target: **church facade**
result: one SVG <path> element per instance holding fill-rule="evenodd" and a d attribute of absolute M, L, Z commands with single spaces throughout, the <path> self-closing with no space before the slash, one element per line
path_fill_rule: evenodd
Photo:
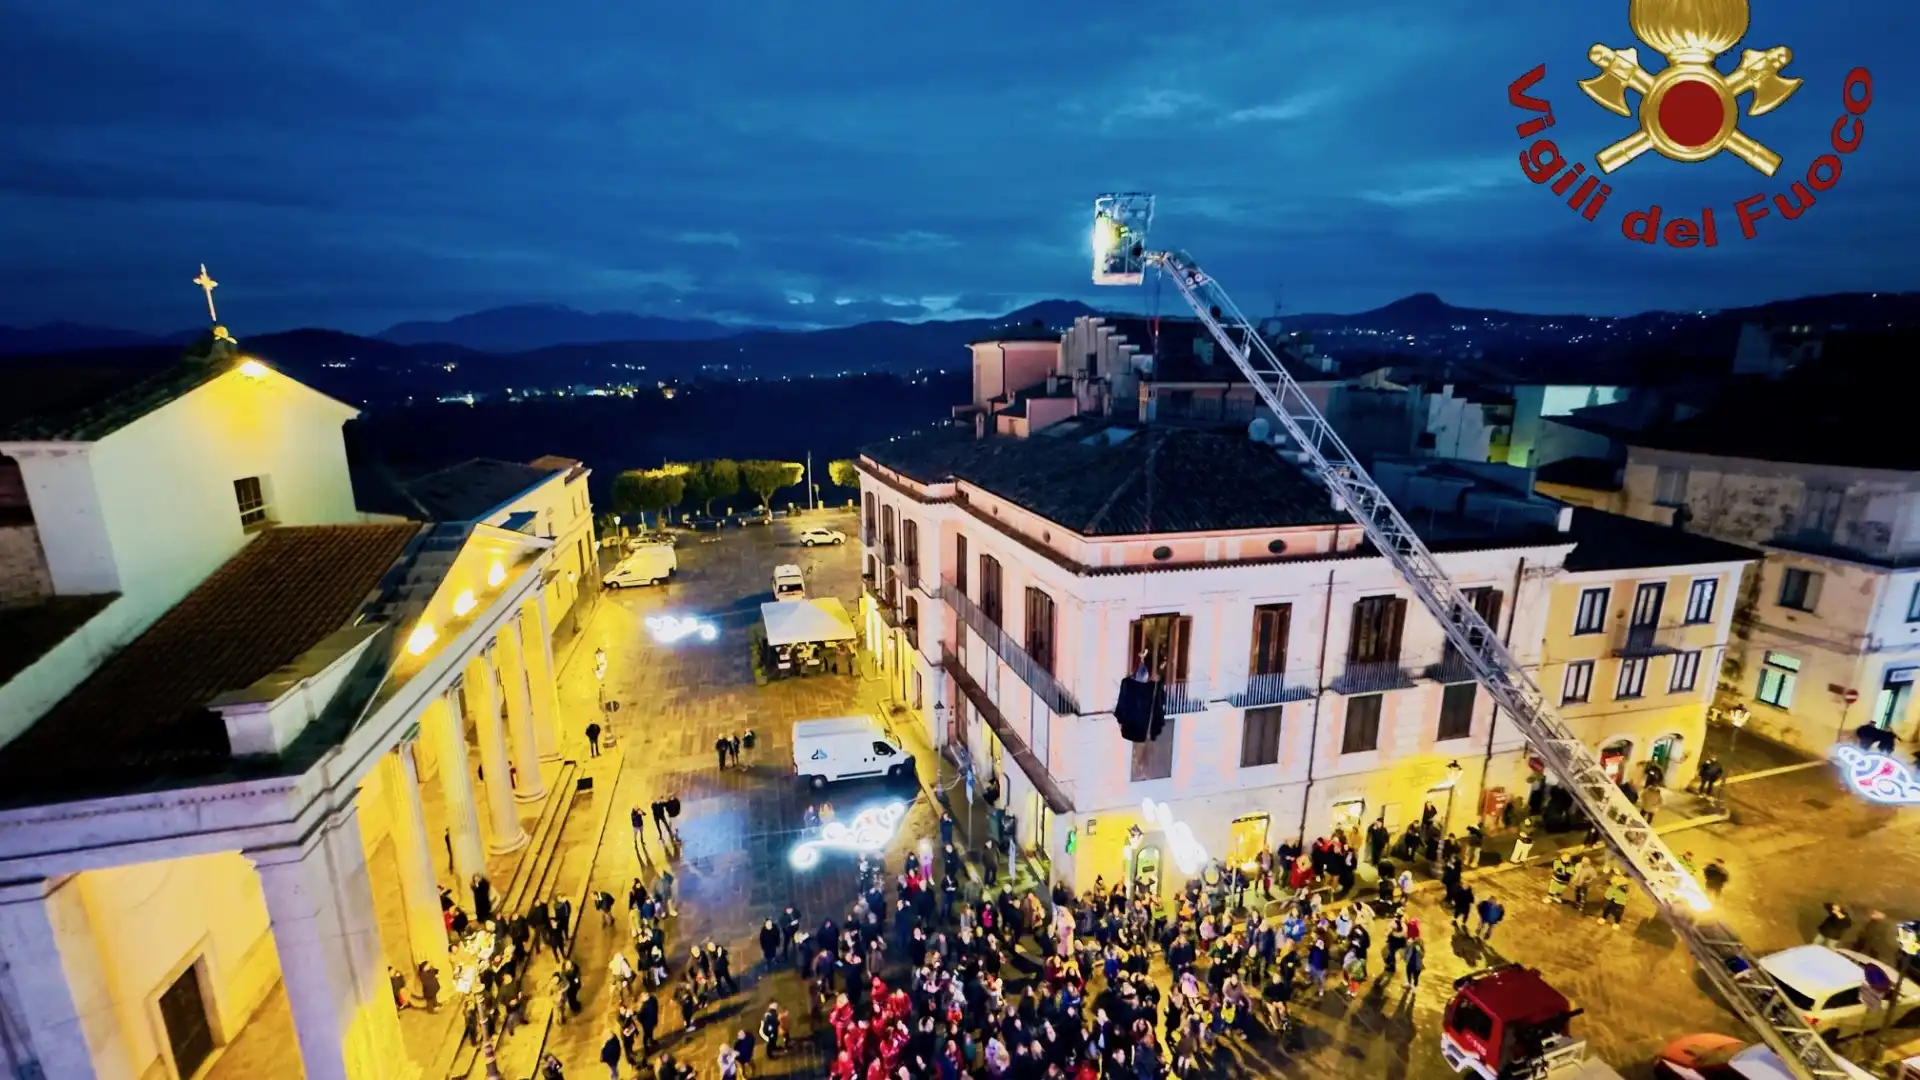
<path fill-rule="evenodd" d="M 418 995 L 425 964 L 449 994 L 459 969 L 441 914 L 443 889 L 471 911 L 471 882 L 527 843 L 526 814 L 549 796 L 563 740 L 552 631 L 594 581 L 585 468 L 560 458 L 505 469 L 475 465 L 441 483 L 483 511 L 427 510 L 426 490 L 371 513 L 356 490 L 341 429 L 357 412 L 250 358 L 221 330 L 172 367 L 155 372 L 64 370 L 58 384 L 21 386 L 0 421 L 0 1070 L 64 1080 L 202 1076 L 270 998 L 283 991 L 308 1080 L 417 1077 L 426 1063 L 404 1044 L 390 977 Z"/>

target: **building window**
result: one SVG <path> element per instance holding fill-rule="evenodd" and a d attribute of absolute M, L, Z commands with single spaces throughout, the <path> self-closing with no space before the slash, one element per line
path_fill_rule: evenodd
<path fill-rule="evenodd" d="M 917 521 L 903 518 L 902 525 L 903 536 L 902 556 L 906 574 L 908 588 L 917 588 L 919 584 L 919 531 Z"/>
<path fill-rule="evenodd" d="M 1364 598 L 1354 604 L 1347 660 L 1349 664 L 1390 663 L 1399 660 L 1407 600 L 1388 595 Z"/>
<path fill-rule="evenodd" d="M 1187 680 L 1189 646 L 1192 617 L 1174 614 L 1156 614 L 1134 620 L 1130 627 L 1129 661 L 1134 672 L 1144 667 L 1150 678 L 1165 683 L 1183 683 Z"/>
<path fill-rule="evenodd" d="M 1644 657 L 1635 657 L 1622 660 L 1616 687 L 1616 699 L 1639 699 L 1643 694 L 1648 665 L 1648 659 Z"/>
<path fill-rule="evenodd" d="M 1824 573 L 1795 568 L 1789 568 L 1784 571 L 1778 602 L 1779 606 L 1811 613 L 1815 610 L 1820 594 Z"/>
<path fill-rule="evenodd" d="M 1245 710 L 1243 718 L 1243 735 L 1239 767 L 1246 768 L 1277 764 L 1279 755 L 1279 743 L 1284 706 L 1269 706 Z"/>
<path fill-rule="evenodd" d="M 1834 537 L 1840 516 L 1844 499 L 1844 490 L 1837 487 L 1810 488 L 1804 492 L 1800 518 L 1802 534 L 1830 541 Z"/>
<path fill-rule="evenodd" d="M 1461 590 L 1463 597 L 1490 630 L 1494 630 L 1498 625 L 1503 596 L 1500 591 L 1489 587 L 1477 587 Z M 1442 667 L 1450 672 L 1464 670 L 1467 664 L 1450 638 L 1444 645 Z M 1478 629 L 1467 630 L 1467 635 L 1477 654 L 1487 643 L 1478 637 Z M 1456 624 L 1464 621 L 1456 606 L 1454 620 Z"/>
<path fill-rule="evenodd" d="M 1383 693 L 1348 698 L 1341 753 L 1350 754 L 1377 750 L 1380 723 L 1384 699 Z"/>
<path fill-rule="evenodd" d="M 1760 672 L 1756 696 L 1760 701 L 1784 710 L 1791 707 L 1801 663 L 1797 658 L 1784 653 L 1770 651 L 1765 654 L 1764 664 Z"/>
<path fill-rule="evenodd" d="M 910 594 L 904 600 L 903 626 L 909 646 L 917 649 L 919 645 L 918 622 L 918 599 Z"/>
<path fill-rule="evenodd" d="M 982 586 L 979 606 L 983 615 L 996 627 L 1001 625 L 1003 613 L 1001 586 L 1002 582 L 1001 567 L 997 560 L 990 556 L 982 554 L 979 559 Z"/>
<path fill-rule="evenodd" d="M 1169 715 L 1165 720 L 1159 737 L 1148 742 L 1132 744 L 1131 779 L 1136 782 L 1164 779 L 1172 777 L 1176 718 Z"/>
<path fill-rule="evenodd" d="M 244 529 L 251 531 L 271 524 L 271 513 L 268 501 L 265 476 L 254 476 L 234 480 L 233 485 L 241 523 Z"/>
<path fill-rule="evenodd" d="M 1666 586 L 1662 583 L 1649 583 L 1639 585 L 1636 590 L 1633 608 L 1630 617 L 1630 627 L 1643 629 L 1657 626 L 1663 605 Z"/>
<path fill-rule="evenodd" d="M 863 532 L 862 543 L 870 548 L 875 542 L 875 512 L 876 502 L 873 494 L 868 493 L 863 496 Z"/>
<path fill-rule="evenodd" d="M 1696 687 L 1699 668 L 1702 654 L 1697 650 L 1674 655 L 1672 675 L 1670 679 L 1669 692 L 1677 693 L 1693 691 Z"/>
<path fill-rule="evenodd" d="M 1593 661 L 1579 661 L 1567 664 L 1563 685 L 1562 704 L 1587 703 L 1590 698 L 1595 665 Z"/>
<path fill-rule="evenodd" d="M 1446 685 L 1443 689 L 1439 721 L 1436 738 L 1441 741 L 1468 737 L 1471 733 L 1473 711 L 1478 687 L 1475 682 Z"/>
<path fill-rule="evenodd" d="M 1689 624 L 1707 623 L 1712 621 L 1714 604 L 1717 596 L 1717 578 L 1702 578 L 1691 582 L 1685 616 L 1685 622 Z"/>
<path fill-rule="evenodd" d="M 1026 589 L 1025 624 L 1025 645 L 1027 653 L 1040 668 L 1050 674 L 1054 673 L 1056 619 L 1055 606 L 1051 596 L 1036 588 L 1030 587 Z"/>
<path fill-rule="evenodd" d="M 923 677 L 917 669 L 913 674 L 913 695 L 912 708 L 917 711 L 923 709 L 923 694 L 924 688 Z"/>
<path fill-rule="evenodd" d="M 1235 819 L 1230 825 L 1229 864 L 1247 870 L 1255 868 L 1262 853 L 1268 850 L 1268 832 L 1270 824 L 1270 815 L 1258 814 Z"/>
<path fill-rule="evenodd" d="M 1603 632 L 1610 598 L 1610 589 L 1606 587 L 1583 589 L 1579 599 L 1573 631 L 1574 634 L 1591 634 Z"/>
<path fill-rule="evenodd" d="M 1920 622 L 1920 583 L 1916 583 L 1910 598 L 1906 618 L 1906 622 Z"/>
<path fill-rule="evenodd" d="M 969 595 L 969 561 L 968 544 L 966 535 L 962 534 L 955 537 L 955 558 L 953 563 L 954 583 L 957 591 L 963 596 Z"/>
<path fill-rule="evenodd" d="M 1252 676 L 1279 674 L 1285 670 L 1286 654 L 1290 622 L 1290 604 L 1260 604 L 1254 608 L 1248 672 Z"/>
<path fill-rule="evenodd" d="M 1659 506 L 1678 507 L 1686 505 L 1686 497 L 1688 482 L 1688 471 L 1683 468 L 1659 467 L 1656 477 L 1654 503 Z"/>
<path fill-rule="evenodd" d="M 897 549 L 894 511 L 892 507 L 882 505 L 881 510 L 881 534 L 882 562 L 890 574 L 897 562 Z"/>

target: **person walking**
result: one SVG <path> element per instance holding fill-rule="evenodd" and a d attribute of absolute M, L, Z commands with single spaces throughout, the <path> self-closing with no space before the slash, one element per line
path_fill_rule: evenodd
<path fill-rule="evenodd" d="M 721 735 L 715 738 L 714 745 L 718 769 L 722 771 L 726 770 L 728 766 L 728 760 L 731 744 L 728 736 Z"/>
<path fill-rule="evenodd" d="M 1584 914 L 1591 886 L 1598 873 L 1594 860 L 1581 856 L 1578 860 L 1571 881 L 1572 903 L 1577 913 Z"/>
<path fill-rule="evenodd" d="M 1624 874 L 1615 873 L 1611 877 L 1603 898 L 1604 904 L 1600 920 L 1611 924 L 1613 928 L 1618 929 L 1624 913 L 1630 890 L 1629 880 Z"/>
<path fill-rule="evenodd" d="M 774 968 L 781 946 L 781 932 L 772 918 L 765 920 L 759 934 L 759 942 L 763 955 L 763 965 L 766 971 L 771 972 Z"/>
<path fill-rule="evenodd" d="M 609 1070 L 610 1080 L 620 1080 L 620 1066 L 623 1056 L 618 1030 L 609 1028 L 601 1048 L 600 1060 Z"/>
<path fill-rule="evenodd" d="M 633 836 L 634 847 L 637 861 L 652 861 L 646 838 L 646 820 L 637 804 L 630 809 L 630 824 Z"/>
<path fill-rule="evenodd" d="M 1702 875 L 1706 889 L 1710 896 L 1718 898 L 1730 878 L 1721 858 L 1716 857 L 1702 870 Z"/>
<path fill-rule="evenodd" d="M 643 1053 L 651 1055 L 655 1047 L 655 1033 L 659 1020 L 660 1009 L 658 1000 L 651 991 L 644 991 L 636 1012 L 642 1040 Z"/>
<path fill-rule="evenodd" d="M 585 735 L 589 745 L 589 757 L 596 757 L 600 755 L 600 741 L 601 728 L 597 721 L 590 721 L 585 728 Z"/>
<path fill-rule="evenodd" d="M 1475 906 L 1475 893 L 1471 886 L 1463 883 L 1455 889 L 1451 898 L 1452 920 L 1454 930 L 1459 933 L 1470 933 L 1469 920 Z"/>
<path fill-rule="evenodd" d="M 1825 916 L 1819 924 L 1813 938 L 1813 944 L 1836 948 L 1852 925 L 1852 920 L 1843 906 L 1830 902 L 1823 905 Z"/>
<path fill-rule="evenodd" d="M 1416 939 L 1409 943 L 1405 958 L 1405 982 L 1406 992 L 1410 994 L 1417 989 L 1424 967 L 1424 958 L 1425 948 L 1424 943 Z"/>
<path fill-rule="evenodd" d="M 1477 911 L 1480 922 L 1479 940 L 1489 942 L 1495 930 L 1504 917 L 1504 907 L 1497 898 L 1491 896 L 1480 901 Z"/>

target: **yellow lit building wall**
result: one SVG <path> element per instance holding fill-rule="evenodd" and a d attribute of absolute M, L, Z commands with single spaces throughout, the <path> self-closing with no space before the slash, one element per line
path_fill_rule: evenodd
<path fill-rule="evenodd" d="M 1685 568 L 1672 567 L 1568 575 L 1553 585 L 1538 681 L 1549 702 L 1593 750 L 1637 786 L 1642 784 L 1644 763 L 1659 756 L 1666 759 L 1665 787 L 1678 791 L 1694 780 L 1705 735 L 1707 714 L 1718 680 L 1739 579 L 1740 564 Z M 1666 584 L 1665 599 L 1653 640 L 1660 648 L 1676 650 L 1638 658 L 1646 667 L 1637 695 L 1622 671 L 1635 658 L 1619 656 L 1639 587 L 1656 582 Z M 1714 604 L 1707 620 L 1689 624 L 1684 621 L 1693 583 L 1708 579 L 1714 580 Z M 1595 632 L 1577 632 L 1583 593 L 1607 589 L 1604 616 Z M 1690 662 L 1683 658 L 1694 651 L 1700 655 L 1690 685 L 1675 686 L 1675 670 Z M 1592 665 L 1586 677 L 1574 672 L 1576 665 Z"/>

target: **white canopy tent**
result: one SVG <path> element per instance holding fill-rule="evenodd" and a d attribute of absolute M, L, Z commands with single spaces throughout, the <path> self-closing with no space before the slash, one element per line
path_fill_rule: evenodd
<path fill-rule="evenodd" d="M 768 645 L 778 647 L 807 642 L 827 642 L 851 640 L 857 636 L 854 625 L 844 605 L 839 599 L 828 597 L 802 601 L 770 602 L 762 604 L 763 620 L 766 628 Z"/>

